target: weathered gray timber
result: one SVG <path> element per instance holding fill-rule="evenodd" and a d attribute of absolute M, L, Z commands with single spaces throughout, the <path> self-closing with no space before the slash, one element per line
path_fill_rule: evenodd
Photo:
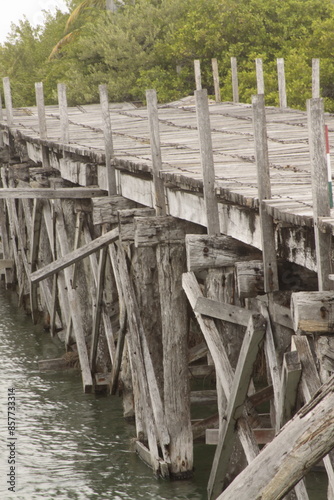
<path fill-rule="evenodd" d="M 67 348 L 78 353 L 85 392 L 110 386 L 112 393 L 124 392 L 124 415 L 135 419 L 136 451 L 160 476 L 185 478 L 193 473 L 193 439 L 203 439 L 208 428 L 210 440 L 218 445 L 209 488 L 217 494 L 235 478 L 242 482 L 241 468 L 263 454 L 258 445 L 271 442 L 275 452 L 285 428 L 275 438 L 274 434 L 293 415 L 295 400 L 306 402 L 334 368 L 334 346 L 328 336 L 332 328 L 331 296 L 318 298 L 316 275 L 321 275 L 320 290 L 331 276 L 331 248 L 334 231 L 334 217 L 321 206 L 327 185 L 318 179 L 319 164 L 323 177 L 322 137 L 313 137 L 310 154 L 307 115 L 290 109 L 264 108 L 263 96 L 256 112 L 247 104 L 208 102 L 205 90 L 195 93 L 205 97 L 205 135 L 196 117 L 203 112 L 193 96 L 155 109 L 148 116 L 147 109 L 121 104 L 103 103 L 113 150 L 107 151 L 100 104 L 67 109 L 68 141 L 61 132 L 61 106 L 44 107 L 47 134 L 40 133 L 36 108 L 13 110 L 14 124 L 3 118 L 0 124 L 6 150 L 1 156 L 3 211 L 0 215 L 1 248 L 7 286 L 17 277 L 19 298 L 36 320 L 41 314 L 52 335 L 57 333 Z M 250 333 L 249 320 L 264 316 L 266 324 L 263 344 L 253 370 L 257 340 Z M 284 475 L 276 488 L 285 493 L 286 481 L 294 490 L 285 499 L 308 500 L 304 483 L 294 486 Z M 213 414 L 199 421 L 191 422 L 191 404 L 217 404 Z M 192 377 L 210 377 L 217 390 L 190 391 Z M 331 454 L 323 458 L 332 492 L 334 484 L 333 458 Z M 108 179 L 108 156 L 115 171 L 115 190 L 111 197 Z M 327 241 L 322 255 L 314 237 L 314 226 L 317 238 Z M 262 401 L 270 402 L 270 414 L 258 410 Z M 330 136 L 334 129 L 334 117 L 326 115 Z M 327 453 L 327 442 L 318 446 L 317 456 Z M 307 338 L 300 333 L 312 333 L 312 353 Z M 257 126 L 253 127 L 254 114 L 260 115 Z M 158 182 L 161 188 L 159 203 L 156 196 Z M 311 197 L 311 183 L 315 186 L 316 196 Z M 202 166 L 210 166 L 209 177 Z M 11 165 L 21 157 L 23 164 Z M 209 154 L 201 155 L 209 144 Z M 270 474 L 262 482 L 271 483 Z"/>
<path fill-rule="evenodd" d="M 220 81 L 219 76 L 218 62 L 216 58 L 211 59 L 212 66 L 213 76 L 215 95 L 215 99 L 216 103 L 220 103 L 221 101 Z"/>
<path fill-rule="evenodd" d="M 330 250 L 331 244 L 331 234 L 320 230 L 319 225 L 319 221 L 320 217 L 329 217 L 331 212 L 330 207 L 328 189 L 328 180 L 326 154 L 324 108 L 322 99 L 309 99 L 307 103 L 309 126 L 309 137 L 312 180 L 312 190 L 314 221 L 314 229 L 317 259 L 319 290 L 328 290 L 333 289 L 333 282 L 329 279 L 329 275 L 332 271 Z"/>
<path fill-rule="evenodd" d="M 156 215 L 166 215 L 166 205 L 164 187 L 164 183 L 160 176 L 160 172 L 162 171 L 162 163 L 160 139 L 159 127 L 158 110 L 157 97 L 156 92 L 154 89 L 146 91 L 146 96 L 148 113 L 150 136 L 151 151 L 153 171 L 154 199 L 154 204 L 156 211 Z"/>
<path fill-rule="evenodd" d="M 320 59 L 314 58 L 312 60 L 312 98 L 320 98 Z"/>
<path fill-rule="evenodd" d="M 206 209 L 208 234 L 212 236 L 220 234 L 220 227 L 218 209 L 218 205 L 215 188 L 215 181 L 214 164 L 211 134 L 209 110 L 208 105 L 208 96 L 206 90 L 196 90 L 195 92 L 197 115 L 198 128 L 200 147 L 201 161 L 203 172 L 203 183 L 204 197 Z"/>
<path fill-rule="evenodd" d="M 256 58 L 255 61 L 256 65 L 256 69 L 257 89 L 257 94 L 264 94 L 265 92 L 264 82 L 263 67 L 263 63 L 261 58 Z"/>
<path fill-rule="evenodd" d="M 263 204 L 263 200 L 271 198 L 271 192 L 267 138 L 267 132 L 265 110 L 264 99 L 264 95 L 258 95 L 252 97 L 253 111 L 253 116 L 255 144 L 255 153 L 257 166 L 258 178 L 259 208 L 261 222 L 262 238 L 263 261 L 264 269 L 264 289 L 266 293 L 272 292 L 278 289 L 278 276 L 273 219 L 267 212 Z"/>
<path fill-rule="evenodd" d="M 312 465 L 318 462 L 334 445 L 334 435 L 332 431 L 334 423 L 333 405 L 334 401 L 334 379 L 332 378 L 297 414 L 283 429 L 272 443 L 267 446 L 261 453 L 217 499 L 222 500 L 234 500 L 238 498 L 261 498 L 265 500 L 280 499 L 284 497 Z"/>
<path fill-rule="evenodd" d="M 114 149 L 113 144 L 111 122 L 110 118 L 109 105 L 108 94 L 106 85 L 100 85 L 99 88 L 100 100 L 102 113 L 105 147 L 106 173 L 108 193 L 109 196 L 117 194 L 117 185 L 115 168 L 114 159 Z"/>
<path fill-rule="evenodd" d="M 195 86 L 196 90 L 201 90 L 202 88 L 201 75 L 201 71 L 200 60 L 194 60 L 194 66 L 195 82 Z"/>
<path fill-rule="evenodd" d="M 291 313 L 295 332 L 299 334 L 311 334 L 315 333 L 324 334 L 333 333 L 334 331 L 333 317 L 334 311 L 334 303 L 333 305 L 334 292 L 297 292 L 292 294 L 291 301 Z"/>
<path fill-rule="evenodd" d="M 232 452 L 236 422 L 241 417 L 249 385 L 253 370 L 253 365 L 256 359 L 260 343 L 262 341 L 265 331 L 265 319 L 260 315 L 253 315 L 250 319 L 241 349 L 238 362 L 234 376 L 233 384 L 231 388 L 231 393 L 226 411 L 226 416 L 224 420 L 224 424 L 220 430 L 220 439 L 216 450 L 208 486 L 208 495 L 209 499 L 215 498 L 221 493 L 230 456 Z"/>

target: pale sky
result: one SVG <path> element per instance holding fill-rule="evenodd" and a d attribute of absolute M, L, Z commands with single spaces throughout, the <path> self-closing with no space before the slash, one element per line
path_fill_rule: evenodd
<path fill-rule="evenodd" d="M 11 23 L 17 24 L 23 17 L 25 15 L 33 26 L 40 24 L 43 24 L 43 10 L 51 11 L 57 7 L 63 11 L 67 10 L 66 5 L 64 0 L 1 0 L 0 29 L 0 43 L 4 42 L 9 31 L 10 33 Z"/>

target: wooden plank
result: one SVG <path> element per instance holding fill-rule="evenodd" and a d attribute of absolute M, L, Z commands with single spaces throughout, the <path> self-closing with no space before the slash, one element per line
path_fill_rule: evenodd
<path fill-rule="evenodd" d="M 269 428 L 253 428 L 254 435 L 258 445 L 262 445 L 270 443 L 275 437 L 275 429 Z M 210 445 L 219 445 L 219 429 L 207 429 L 205 433 L 205 444 Z"/>
<path fill-rule="evenodd" d="M 135 364 L 135 372 L 134 376 L 138 378 L 140 389 L 139 397 L 142 399 L 151 458 L 151 464 L 154 470 L 158 470 L 159 466 L 158 438 L 165 462 L 170 462 L 168 448 L 170 441 L 169 433 L 166 427 L 161 398 L 153 368 L 150 354 L 146 343 L 139 311 L 137 306 L 132 283 L 129 277 L 123 248 L 119 245 L 118 256 L 119 256 L 118 263 L 123 293 L 128 312 L 128 320 L 130 331 L 130 336 L 128 340 L 130 342 L 132 353 L 132 358 Z"/>
<path fill-rule="evenodd" d="M 312 61 L 312 98 L 320 98 L 320 59 L 317 58 L 313 58 Z"/>
<path fill-rule="evenodd" d="M 98 271 L 98 278 L 96 294 L 96 298 L 94 306 L 93 316 L 92 333 L 92 337 L 90 351 L 90 364 L 92 373 L 95 373 L 96 369 L 96 364 L 97 348 L 98 344 L 100 323 L 102 311 L 102 303 L 104 284 L 104 280 L 105 270 L 107 255 L 107 248 L 105 247 L 100 250 L 99 264 Z"/>
<path fill-rule="evenodd" d="M 302 366 L 301 387 L 301 391 L 305 401 L 308 402 L 314 397 L 321 386 L 321 382 L 320 379 L 309 344 L 307 337 L 303 336 L 292 336 L 291 349 L 298 352 Z M 332 489 L 334 489 L 334 459 L 332 451 L 330 454 L 324 457 L 324 463 L 328 477 L 329 483 Z"/>
<path fill-rule="evenodd" d="M 276 432 L 278 432 L 283 425 L 292 417 L 296 405 L 299 382 L 301 377 L 302 367 L 297 351 L 292 351 L 284 353 L 281 377 L 281 381 L 280 398 L 278 402 L 278 410 L 276 422 Z"/>
<path fill-rule="evenodd" d="M 200 148 L 201 161 L 203 177 L 203 183 L 204 197 L 206 209 L 207 221 L 207 229 L 209 235 L 216 235 L 220 234 L 220 226 L 218 208 L 218 203 L 215 190 L 215 178 L 213 154 L 211 132 L 207 90 L 195 90 L 196 107 Z"/>
<path fill-rule="evenodd" d="M 34 272 L 37 266 L 39 245 L 40 237 L 41 223 L 43 214 L 43 202 L 40 200 L 34 199 L 34 202 L 32 216 L 31 234 L 30 243 L 30 273 Z M 37 291 L 37 286 L 30 282 L 30 305 L 32 317 L 33 322 L 36 323 L 38 319 L 36 315 L 38 310 Z"/>
<path fill-rule="evenodd" d="M 247 394 L 249 385 L 253 370 L 253 366 L 255 362 L 261 342 L 265 333 L 265 321 L 262 315 L 258 314 L 253 314 L 249 320 L 247 329 L 241 349 L 228 402 L 226 413 L 226 418 L 220 431 L 219 442 L 217 446 L 208 484 L 208 499 L 215 499 L 221 493 L 231 453 L 232 453 L 235 431 L 236 421 L 242 416 L 243 408 Z"/>
<path fill-rule="evenodd" d="M 106 192 L 98 188 L 71 187 L 73 188 L 56 189 L 48 188 L 38 188 L 34 189 L 30 188 L 0 188 L 0 198 L 17 199 L 32 199 L 36 198 L 49 199 L 57 199 L 66 198 L 73 199 L 100 197 L 104 195 Z"/>
<path fill-rule="evenodd" d="M 216 373 L 227 399 L 230 397 L 234 374 L 221 337 L 216 327 L 213 319 L 205 317 L 198 313 L 194 313 L 203 334 L 215 365 Z M 244 450 L 247 460 L 252 461 L 259 451 L 258 447 L 249 424 L 245 413 L 244 417 L 240 418 L 237 425 L 238 429 L 238 435 Z M 183 274 L 182 281 L 183 288 L 188 298 L 190 305 L 194 308 L 198 298 L 203 295 L 194 274 L 189 272 Z"/>
<path fill-rule="evenodd" d="M 152 156 L 154 196 L 154 204 L 157 216 L 166 216 L 166 206 L 164 186 L 164 182 L 159 173 L 162 171 L 162 162 L 160 138 L 159 125 L 158 110 L 157 95 L 155 90 L 151 89 L 146 91 L 146 96 L 150 136 L 151 156 Z"/>
<path fill-rule="evenodd" d="M 97 238 L 91 242 L 61 257 L 55 261 L 30 275 L 31 282 L 37 283 L 58 272 L 81 260 L 105 246 L 117 240 L 119 235 L 119 230 L 116 228 Z"/>
<path fill-rule="evenodd" d="M 198 297 L 194 309 L 195 312 L 218 319 L 240 325 L 247 326 L 252 313 L 246 309 L 236 306 L 204 297 Z"/>
<path fill-rule="evenodd" d="M 64 270 L 66 286 L 67 286 L 68 301 L 70 308 L 77 349 L 79 356 L 84 392 L 92 392 L 93 388 L 93 381 L 90 369 L 88 354 L 84 334 L 84 330 L 82 322 L 82 313 L 80 305 L 80 299 L 77 290 L 72 287 L 72 274 L 67 266 Z M 64 220 L 61 207 L 59 202 L 57 202 L 57 221 L 56 228 L 59 246 L 62 254 L 65 255 L 69 253 L 67 237 Z"/>
<path fill-rule="evenodd" d="M 258 456 L 229 486 L 218 498 L 218 500 L 234 500 L 238 498 L 282 498 L 308 471 L 314 465 L 332 449 L 334 445 L 333 423 L 334 387 L 334 380 L 332 377 L 329 382 L 322 387 L 318 394 L 296 414 L 294 418 L 290 420 L 272 442 L 266 446 Z"/>

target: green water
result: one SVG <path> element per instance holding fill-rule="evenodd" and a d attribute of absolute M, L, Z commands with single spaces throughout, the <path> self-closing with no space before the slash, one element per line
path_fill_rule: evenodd
<path fill-rule="evenodd" d="M 121 401 L 118 397 L 87 395 L 83 394 L 80 374 L 72 371 L 57 373 L 39 373 L 37 360 L 62 356 L 63 348 L 38 326 L 32 326 L 30 318 L 16 308 L 16 299 L 0 288 L 0 499 L 17 500 L 51 499 L 68 500 L 108 499 L 113 500 L 206 500 L 206 487 L 215 448 L 203 445 L 195 445 L 195 475 L 192 481 L 174 482 L 157 480 L 131 449 L 131 441 L 135 434 L 134 427 L 123 420 Z M 18 440 L 12 441 L 7 426 L 7 407 L 8 391 L 15 387 L 15 436 Z M 310 479 L 310 487 L 313 491 L 312 500 L 326 500 L 326 484 L 325 475 L 318 474 Z M 15 492 L 8 491 L 7 476 L 10 466 L 8 462 L 11 442 L 15 444 Z"/>

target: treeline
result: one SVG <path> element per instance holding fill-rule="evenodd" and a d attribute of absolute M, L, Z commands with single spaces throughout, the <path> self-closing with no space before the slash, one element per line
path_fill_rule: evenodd
<path fill-rule="evenodd" d="M 101 0 L 86 1 L 85 5 L 97 5 L 83 10 L 79 16 L 74 16 L 64 31 L 70 14 L 46 12 L 44 25 L 35 28 L 25 19 L 15 26 L 4 44 L 0 46 L 0 76 L 10 76 L 14 106 L 26 106 L 35 104 L 34 83 L 41 80 L 44 84 L 45 98 L 47 104 L 57 103 L 56 87 L 58 82 L 67 83 L 69 105 L 98 102 L 98 85 L 104 83 L 108 86 L 109 96 L 112 101 L 143 101 L 146 88 L 156 88 L 160 102 L 166 102 L 194 93 L 193 59 L 201 59 L 203 86 L 213 95 L 211 59 L 218 58 L 222 100 L 232 100 L 230 59 L 232 55 L 238 60 L 239 94 L 241 102 L 250 102 L 250 96 L 256 92 L 255 57 L 263 59 L 267 105 L 278 105 L 276 58 L 284 57 L 287 86 L 288 106 L 305 109 L 305 100 L 311 96 L 311 74 L 312 58 L 320 58 L 321 92 L 327 111 L 334 111 L 334 3 L 318 0 L 124 0 L 115 12 L 106 11 Z M 82 1 L 68 0 L 69 11 L 73 12 Z"/>

